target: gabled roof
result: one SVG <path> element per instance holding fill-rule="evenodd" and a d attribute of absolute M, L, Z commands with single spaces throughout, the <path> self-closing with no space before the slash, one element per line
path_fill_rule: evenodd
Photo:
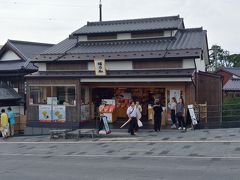
<path fill-rule="evenodd" d="M 226 91 L 240 91 L 240 79 L 235 79 L 233 78 L 231 79 L 224 85 L 223 90 Z"/>
<path fill-rule="evenodd" d="M 14 88 L 9 87 L 6 83 L 2 82 L 0 82 L 0 100 L 15 100 L 23 98 L 13 89 Z"/>
<path fill-rule="evenodd" d="M 92 22 L 88 22 L 87 25 L 86 25 L 72 33 L 74 35 L 83 35 L 94 34 L 111 33 L 115 33 L 120 32 L 118 33 L 141 31 L 164 30 L 162 29 L 180 29 L 184 28 L 183 19 L 178 16 L 171 16 L 167 17 L 148 18 L 138 19 L 122 20 L 112 21 Z"/>
<path fill-rule="evenodd" d="M 12 40 L 8 40 L 6 44 L 0 49 L 0 57 L 2 57 L 3 56 L 5 52 L 9 51 L 9 50 L 14 52 L 18 57 L 19 55 L 20 60 L 14 60 L 4 61 L 0 61 L 0 71 L 20 70 L 21 69 L 38 70 L 33 65 L 29 65 L 31 60 L 33 59 L 33 57 L 39 54 L 49 48 L 53 46 L 53 44 L 38 43 L 34 42 L 20 41 Z"/>
<path fill-rule="evenodd" d="M 233 75 L 239 76 L 240 78 L 240 68 L 234 67 L 232 68 L 223 68 L 219 69 L 227 72 L 228 72 Z"/>
<path fill-rule="evenodd" d="M 62 55 L 60 54 L 69 55 L 73 55 L 77 54 L 81 56 L 81 59 L 94 59 L 90 56 L 100 55 L 99 56 L 114 54 L 119 53 L 132 53 L 132 55 L 128 55 L 126 58 L 136 58 L 136 55 L 133 55 L 135 53 L 146 53 L 150 54 L 153 52 L 157 52 L 159 57 L 199 57 L 201 53 L 206 42 L 206 31 L 201 28 L 196 28 L 192 29 L 182 29 L 178 31 L 175 37 L 155 38 L 136 39 L 122 40 L 117 40 L 95 41 L 81 41 L 77 44 L 77 39 L 72 39 L 68 38 L 44 52 L 40 55 Z M 110 59 L 114 57 L 112 55 Z"/>

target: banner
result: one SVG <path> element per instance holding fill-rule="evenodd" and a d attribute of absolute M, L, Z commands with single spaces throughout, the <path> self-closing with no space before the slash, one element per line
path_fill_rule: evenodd
<path fill-rule="evenodd" d="M 193 105 L 188 105 L 189 112 L 191 117 L 192 123 L 194 125 L 198 124 L 196 116 L 194 110 Z"/>

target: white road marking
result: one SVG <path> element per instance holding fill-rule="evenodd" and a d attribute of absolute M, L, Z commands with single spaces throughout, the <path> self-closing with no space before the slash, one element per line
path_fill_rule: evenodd
<path fill-rule="evenodd" d="M 14 154 L 9 153 L 7 154 L 0 154 L 0 157 L 7 157 L 11 156 L 16 157 L 18 156 L 23 157 L 60 157 L 58 158 L 63 157 L 75 158 L 79 157 L 79 158 L 83 157 L 90 158 L 127 158 L 125 157 L 134 158 L 164 158 L 183 159 L 204 159 L 208 160 L 211 159 L 230 160 L 240 160 L 240 157 L 238 156 L 186 156 L 168 155 L 130 155 L 132 156 L 126 155 L 118 155 L 100 154 L 94 154 L 76 155 L 73 154 L 69 155 L 60 155 L 36 154 L 25 153 L 27 154 L 14 153 Z"/>
<path fill-rule="evenodd" d="M 217 141 L 215 140 L 197 141 L 187 140 L 183 141 L 177 140 L 165 140 L 167 141 L 161 140 L 99 140 L 97 141 L 43 141 L 39 142 L 31 141 L 23 141 L 19 142 L 15 141 L 4 141 L 0 142 L 0 144 L 89 144 L 108 143 L 159 143 L 168 144 L 175 143 L 179 144 L 184 143 L 210 143 L 208 144 L 215 143 L 240 143 L 239 139 L 238 141 L 231 140 L 233 141 L 225 140 L 221 140 Z"/>

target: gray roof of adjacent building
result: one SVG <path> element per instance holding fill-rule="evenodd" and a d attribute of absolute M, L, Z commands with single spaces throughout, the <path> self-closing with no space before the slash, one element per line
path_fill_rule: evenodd
<path fill-rule="evenodd" d="M 228 72 L 232 74 L 240 77 L 240 68 L 236 67 L 231 67 L 233 68 L 220 68 L 223 70 Z"/>
<path fill-rule="evenodd" d="M 31 62 L 32 59 L 37 55 L 49 48 L 53 46 L 53 44 L 40 43 L 34 42 L 21 41 L 15 40 L 8 40 L 6 44 L 0 49 L 0 56 L 2 56 L 6 51 L 11 50 L 19 56 L 20 60 L 14 60 L 4 61 L 0 61 L 0 71 L 11 71 L 24 69 L 33 70 L 37 70 L 37 69 Z"/>
<path fill-rule="evenodd" d="M 223 90 L 226 91 L 240 91 L 240 78 L 233 78 L 231 79 L 224 85 Z"/>
<path fill-rule="evenodd" d="M 183 19 L 178 16 L 170 16 L 166 17 L 161 17 L 149 18 L 135 19 L 121 20 L 109 21 L 93 22 L 89 22 L 84 26 L 72 33 L 74 35 L 86 35 L 92 34 L 113 33 L 123 33 L 127 32 L 144 31 L 158 30 L 169 29 L 180 29 L 184 28 L 184 26 Z"/>
<path fill-rule="evenodd" d="M 15 100 L 23 98 L 14 90 L 14 89 L 10 87 L 5 83 L 1 81 L 0 82 L 0 100 Z"/>

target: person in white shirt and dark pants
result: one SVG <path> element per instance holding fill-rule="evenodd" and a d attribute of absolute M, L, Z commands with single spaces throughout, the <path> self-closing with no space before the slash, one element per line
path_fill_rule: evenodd
<path fill-rule="evenodd" d="M 130 133 L 132 134 L 130 135 L 135 135 L 134 131 L 136 127 L 137 123 L 137 110 L 134 102 L 133 100 L 130 104 L 130 105 L 127 110 L 127 114 L 129 118 L 130 120 L 131 118 L 130 125 L 128 131 Z"/>

